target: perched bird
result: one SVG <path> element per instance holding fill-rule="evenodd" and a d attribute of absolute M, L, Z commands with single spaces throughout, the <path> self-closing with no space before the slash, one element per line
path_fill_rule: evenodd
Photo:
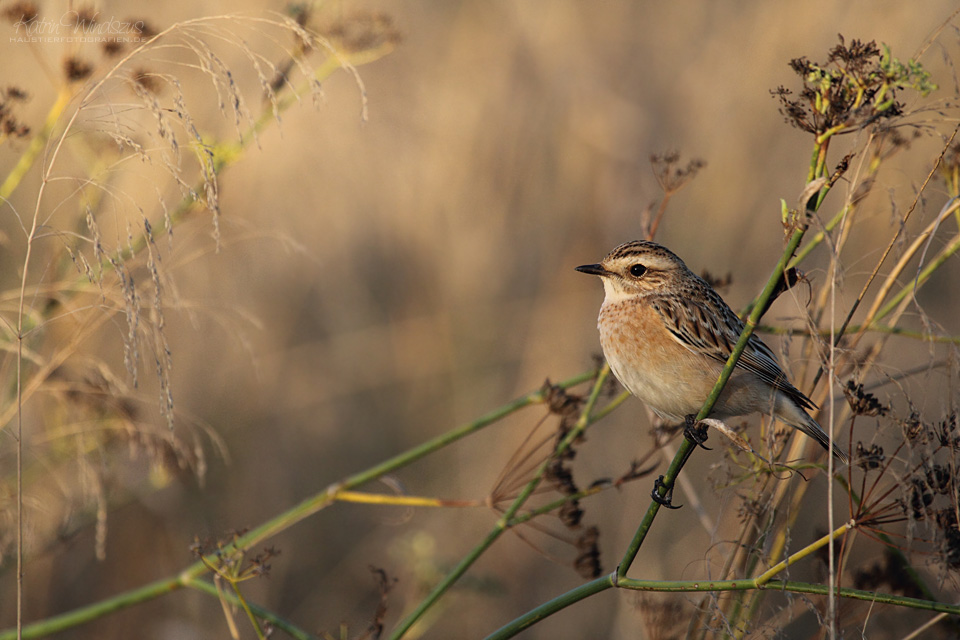
<path fill-rule="evenodd" d="M 697 414 L 716 382 L 745 325 L 707 282 L 692 272 L 679 257 L 658 243 L 636 240 L 615 248 L 600 263 L 578 266 L 577 271 L 601 277 L 605 293 L 598 320 L 602 349 L 611 369 L 620 382 L 664 420 L 678 424 Z M 830 451 L 829 437 L 806 410 L 816 408 L 812 401 L 790 383 L 770 348 L 753 334 L 709 417 L 721 419 L 763 411 L 810 436 Z M 844 463 L 848 459 L 836 445 L 832 452 Z"/>

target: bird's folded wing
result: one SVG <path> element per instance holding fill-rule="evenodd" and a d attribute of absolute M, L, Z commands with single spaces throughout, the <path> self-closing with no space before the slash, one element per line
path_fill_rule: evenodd
<path fill-rule="evenodd" d="M 652 306 L 663 318 L 665 325 L 676 340 L 687 349 L 725 364 L 745 325 L 717 294 L 712 292 L 707 301 L 699 301 L 677 296 L 658 296 L 651 299 Z M 747 345 L 737 362 L 737 366 L 754 374 L 766 383 L 790 396 L 803 408 L 815 408 L 814 403 L 790 383 L 770 348 L 755 336 L 751 336 Z"/>

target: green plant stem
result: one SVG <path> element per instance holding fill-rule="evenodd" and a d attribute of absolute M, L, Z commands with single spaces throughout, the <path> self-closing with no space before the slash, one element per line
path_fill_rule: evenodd
<path fill-rule="evenodd" d="M 619 587 L 635 590 L 669 592 L 742 591 L 757 589 L 770 591 L 774 590 L 821 595 L 828 595 L 833 590 L 841 597 L 884 604 L 890 604 L 912 608 L 960 615 L 960 605 L 939 602 L 890 594 L 812 583 L 792 581 L 772 580 L 762 585 L 755 585 L 753 580 L 703 581 L 649 581 L 625 579 L 619 582 Z"/>
<path fill-rule="evenodd" d="M 591 422 L 590 415 L 610 371 L 609 366 L 604 365 L 598 373 L 590 395 L 585 403 L 578 421 L 557 447 L 553 455 L 544 460 L 531 479 L 484 539 L 469 552 L 431 591 L 410 614 L 398 623 L 389 636 L 390 640 L 396 640 L 402 637 L 442 595 L 446 593 L 459 578 L 463 576 L 476 560 L 510 527 L 510 522 L 540 483 L 548 467 L 555 458 L 566 450 Z"/>
<path fill-rule="evenodd" d="M 789 263 L 787 267 L 794 267 L 803 262 L 813 250 L 817 248 L 823 241 L 827 233 L 833 230 L 844 218 L 848 214 L 849 207 L 845 206 L 828 221 L 824 227 L 824 230 L 816 233 L 811 236 L 808 242 Z"/>
<path fill-rule="evenodd" d="M 37 638 L 53 634 L 91 621 L 117 611 L 154 599 L 185 587 L 189 587 L 216 597 L 220 597 L 215 586 L 206 581 L 191 579 L 182 574 L 176 577 L 157 581 L 108 600 L 24 626 L 22 632 L 22 638 Z M 260 618 L 265 620 L 299 640 L 313 640 L 314 637 L 261 606 L 252 604 L 248 607 Z M 0 632 L 0 640 L 14 640 L 17 636 L 16 628 Z M 234 596 L 225 592 L 224 597 L 232 604 L 241 604 Z"/>
<path fill-rule="evenodd" d="M 616 575 L 618 579 L 625 577 L 627 571 L 632 564 L 661 506 L 657 500 L 652 500 L 643 519 L 617 568 Z M 680 471 L 692 453 L 695 444 L 685 438 L 681 444 L 660 484 L 659 496 L 665 498 L 669 490 L 673 485 Z"/>
<path fill-rule="evenodd" d="M 460 426 L 369 469 L 351 476 L 311 497 L 240 537 L 233 543 L 225 547 L 224 552 L 237 548 L 249 548 L 290 527 L 336 501 L 336 491 L 351 489 L 398 469 L 500 420 L 510 414 L 530 405 L 545 402 L 547 392 L 542 389 L 519 397 L 467 424 Z M 103 601 L 82 607 L 23 627 L 23 638 L 32 638 L 44 636 L 92 621 L 110 613 L 148 601 L 193 584 L 200 575 L 209 571 L 202 560 L 191 565 L 175 577 L 163 579 L 123 593 Z M 598 375 L 596 371 L 588 371 L 557 384 L 561 388 L 566 389 L 589 381 Z M 11 640 L 17 637 L 17 629 L 0 630 L 0 640 Z M 210 563 L 216 563 L 216 556 L 212 554 L 206 559 Z"/>
<path fill-rule="evenodd" d="M 503 640 L 513 637 L 522 631 L 539 622 L 553 614 L 591 596 L 616 586 L 618 581 L 615 572 L 586 583 L 533 609 L 487 636 L 485 640 Z"/>
<path fill-rule="evenodd" d="M 186 584 L 182 576 L 154 582 L 98 603 L 23 626 L 21 638 L 38 638 L 86 623 L 109 614 L 156 598 L 182 588 Z M 8 629 L 0 632 L 0 640 L 12 640 L 18 637 L 16 629 Z"/>
<path fill-rule="evenodd" d="M 652 581 L 617 578 L 615 574 L 610 574 L 582 585 L 532 610 L 489 635 L 485 640 L 505 640 L 515 636 L 526 628 L 579 601 L 613 587 L 617 587 L 639 591 L 678 592 L 682 593 L 762 590 L 825 595 L 832 591 L 841 597 L 883 604 L 888 604 L 923 610 L 960 615 L 960 606 L 908 597 L 826 585 L 793 581 L 771 580 L 761 585 L 750 579 L 714 581 Z"/>

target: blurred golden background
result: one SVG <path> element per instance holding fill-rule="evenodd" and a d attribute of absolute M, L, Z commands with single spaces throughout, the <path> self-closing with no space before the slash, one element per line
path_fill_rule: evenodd
<path fill-rule="evenodd" d="M 344 476 L 370 466 L 543 384 L 588 370 L 600 348 L 594 324 L 602 297 L 599 283 L 572 270 L 641 235 L 641 213 L 662 194 L 650 168 L 650 154 L 675 150 L 708 163 L 695 180 L 673 199 L 657 237 L 696 270 L 733 276 L 724 298 L 736 309 L 756 295 L 781 251 L 780 198 L 795 206 L 809 166 L 810 137 L 786 125 L 770 89 L 797 84 L 787 62 L 801 55 L 823 61 L 838 35 L 886 43 L 901 59 L 913 56 L 957 5 L 949 0 L 904 1 L 773 3 L 754 0 L 739 3 L 571 2 L 333 2 L 318 7 L 317 20 L 334 20 L 360 10 L 386 12 L 403 37 L 395 52 L 360 68 L 369 114 L 361 120 L 362 94 L 349 74 L 340 71 L 325 83 L 317 109 L 309 97 L 283 114 L 220 180 L 222 244 L 217 253 L 208 215 L 198 215 L 157 245 L 180 300 L 165 310 L 177 414 L 208 424 L 224 443 L 225 456 L 208 442 L 205 480 L 138 474 L 148 460 L 137 456 L 111 469 L 117 497 L 109 516 L 104 561 L 95 559 L 92 524 L 28 557 L 25 614 L 28 621 L 59 613 L 174 573 L 191 562 L 191 541 L 258 524 Z M 246 596 L 316 633 L 348 623 L 352 637 L 368 625 L 378 600 L 370 565 L 400 580 L 388 599 L 387 628 L 487 533 L 497 516 L 487 508 L 419 510 L 339 504 L 278 536 L 270 577 L 244 584 Z M 475 638 L 582 582 L 564 557 L 554 563 L 541 552 L 555 544 L 530 531 L 531 545 L 509 533 L 478 563 L 422 630 L 427 638 Z M 543 411 L 535 407 L 402 471 L 395 480 L 412 494 L 482 500 Z M 183 591 L 62 634 L 63 638 L 227 638 L 220 606 L 213 598 Z M 849 264 L 852 297 L 891 231 L 892 207 L 907 208 L 944 142 L 931 131 L 883 173 L 870 208 L 875 220 L 855 242 L 866 254 Z M 642 578 L 684 579 L 710 575 L 703 560 L 713 541 L 730 538 L 730 530 L 705 531 L 693 508 L 662 514 L 633 571 Z M 647 411 L 633 400 L 592 430 L 576 461 L 580 483 L 621 474 L 649 445 Z M 643 627 L 636 595 L 607 592 L 537 625 L 528 638 L 637 638 Z M 26 87 L 31 95 L 22 117 L 37 129 L 58 88 L 51 74 L 67 51 L 63 45 L 8 43 L 0 32 L 5 83 Z M 646 508 L 652 480 L 644 479 L 586 502 L 587 519 L 599 527 L 603 567 L 612 570 Z M 223 13 L 284 11 L 282 3 L 213 1 L 202 3 L 100 2 L 100 14 L 143 17 L 161 29 L 181 20 Z M 10 208 L 31 214 L 39 179 L 31 176 L 3 211 L 5 290 L 15 286 L 23 259 L 22 234 Z M 918 298 L 949 335 L 960 334 L 956 288 L 960 265 L 954 258 Z M 956 92 L 957 29 L 951 25 L 924 54 L 944 97 Z M 686 470 L 700 485 L 715 523 L 736 495 L 711 488 L 710 476 L 723 454 L 701 452 Z M 189 105 L 202 134 L 230 138 L 237 128 L 209 97 Z M 255 116 L 261 112 L 259 81 L 238 52 L 233 74 Z M 0 627 L 14 624 L 14 572 L 7 556 L 0 579 Z M 122 325 L 93 347 L 122 376 Z M 123 190 L 155 216 L 155 185 L 133 177 Z M 146 358 L 140 394 L 155 405 L 153 362 Z M 926 345 L 905 344 L 921 356 L 895 353 L 891 368 L 926 360 Z M 781 300 L 767 318 L 789 324 L 799 310 Z M 0 148 L 0 173 L 6 175 L 24 146 Z M 939 184 L 926 194 L 927 220 L 946 201 Z M 823 250 L 804 268 L 814 281 L 825 279 Z M 3 436 L 3 473 L 11 477 L 10 436 Z M 939 410 L 948 399 L 921 397 L 910 399 Z M 90 522 L 83 513 L 54 516 Z"/>

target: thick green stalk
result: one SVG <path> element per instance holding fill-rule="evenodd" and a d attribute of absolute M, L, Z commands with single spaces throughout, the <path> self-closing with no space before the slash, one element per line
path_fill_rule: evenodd
<path fill-rule="evenodd" d="M 179 589 L 186 585 L 183 575 L 151 583 L 101 602 L 23 626 L 21 638 L 36 638 L 45 636 L 89 622 L 115 612 L 153 599 Z M 18 637 L 16 628 L 0 631 L 0 640 L 13 640 Z"/>
<path fill-rule="evenodd" d="M 888 604 L 916 609 L 960 615 L 960 606 L 945 603 L 902 596 L 814 583 L 774 580 L 758 585 L 753 579 L 715 581 L 707 580 L 673 581 L 653 581 L 616 578 L 614 573 L 586 583 L 532 610 L 489 635 L 485 640 L 506 640 L 555 613 L 575 603 L 615 586 L 638 591 L 674 592 L 681 593 L 764 590 L 823 595 L 827 595 L 832 591 L 841 597 L 883 604 Z"/>
<path fill-rule="evenodd" d="M 617 582 L 616 574 L 610 574 L 586 583 L 556 598 L 545 603 L 514 620 L 488 636 L 484 640 L 502 640 L 513 637 L 519 633 L 549 616 L 569 606 L 596 594 L 616 586 Z"/>
<path fill-rule="evenodd" d="M 883 604 L 889 604 L 911 608 L 960 615 L 960 605 L 952 604 L 877 592 L 840 587 L 823 584 L 792 581 L 772 580 L 762 585 L 757 585 L 753 579 L 714 581 L 707 580 L 699 581 L 649 581 L 627 579 L 619 581 L 618 586 L 624 588 L 645 591 L 675 592 L 734 591 L 744 591 L 756 589 L 771 591 L 775 590 L 787 592 L 827 595 L 832 591 L 841 597 Z"/>

